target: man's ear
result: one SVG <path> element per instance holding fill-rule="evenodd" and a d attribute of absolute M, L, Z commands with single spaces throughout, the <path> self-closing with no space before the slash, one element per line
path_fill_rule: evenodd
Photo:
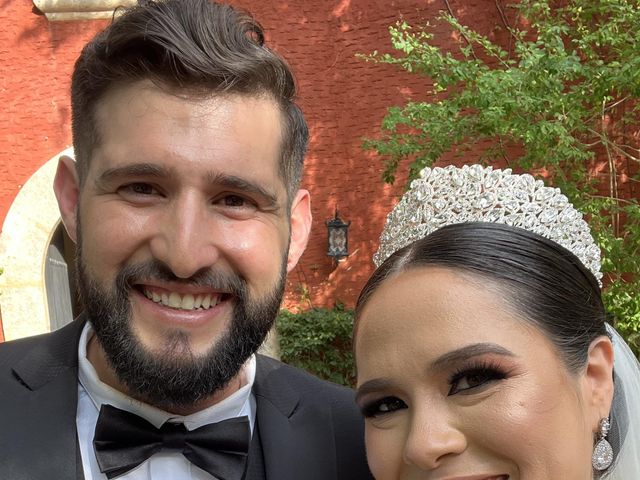
<path fill-rule="evenodd" d="M 585 398 L 585 406 L 592 412 L 589 420 L 594 432 L 596 432 L 601 419 L 609 416 L 614 393 L 613 374 L 613 367 L 614 361 L 613 346 L 610 339 L 606 336 L 601 336 L 593 340 L 589 348 L 586 369 L 584 376 L 583 391 Z"/>
<path fill-rule="evenodd" d="M 307 245 L 310 233 L 312 218 L 310 207 L 310 196 L 308 191 L 300 189 L 297 193 L 292 203 L 290 223 L 291 233 L 289 249 L 287 261 L 287 273 L 294 269 Z"/>
<path fill-rule="evenodd" d="M 77 214 L 79 198 L 79 183 L 76 166 L 76 162 L 72 158 L 63 155 L 59 159 L 53 187 L 58 203 L 63 223 L 70 238 L 77 244 Z"/>

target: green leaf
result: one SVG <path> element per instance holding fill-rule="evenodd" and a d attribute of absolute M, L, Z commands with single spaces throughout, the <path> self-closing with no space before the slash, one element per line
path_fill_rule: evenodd
<path fill-rule="evenodd" d="M 603 269 L 607 274 L 604 295 L 607 309 L 617 320 L 617 327 L 638 353 L 640 333 L 640 210 L 637 199 L 619 200 L 615 185 L 623 183 L 619 172 L 596 168 L 595 158 L 616 165 L 640 163 L 638 146 L 626 131 L 640 125 L 640 9 L 637 0 L 588 0 L 561 2 L 522 0 L 513 6 L 522 19 L 511 31 L 511 50 L 507 50 L 450 15 L 438 17 L 438 29 L 443 24 L 465 40 L 456 51 L 443 49 L 432 25 L 413 26 L 403 22 L 390 27 L 391 42 L 397 53 L 371 56 L 376 62 L 398 66 L 408 72 L 423 76 L 439 100 L 426 102 L 413 101 L 390 107 L 383 121 L 379 137 L 364 141 L 364 148 L 376 151 L 384 165 L 383 181 L 395 183 L 397 168 L 408 163 L 410 181 L 423 167 L 464 152 L 469 163 L 507 159 L 511 167 L 535 172 L 542 167 L 547 174 L 546 181 L 562 189 L 572 202 L 586 214 L 603 254 Z M 481 144 L 485 155 L 470 157 L 468 153 Z M 631 170 L 632 181 L 640 181 L 640 175 Z"/>
<path fill-rule="evenodd" d="M 351 343 L 351 339 L 353 327 L 353 311 L 344 309 L 343 305 L 337 304 L 333 309 L 315 308 L 297 313 L 281 310 L 276 321 L 281 357 L 284 362 L 306 370 L 320 377 L 333 382 L 352 387 L 355 383 L 355 373 Z"/>

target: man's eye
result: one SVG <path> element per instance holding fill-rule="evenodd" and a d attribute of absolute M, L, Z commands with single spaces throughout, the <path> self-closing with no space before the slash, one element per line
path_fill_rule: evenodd
<path fill-rule="evenodd" d="M 226 195 L 223 200 L 225 206 L 234 207 L 240 207 L 245 206 L 246 202 L 246 201 L 243 197 L 236 195 Z"/>
<path fill-rule="evenodd" d="M 158 192 L 152 185 L 145 183 L 131 183 L 120 188 L 121 191 L 138 195 L 152 195 Z"/>
<path fill-rule="evenodd" d="M 453 395 L 459 393 L 470 393 L 474 390 L 496 380 L 501 380 L 506 378 L 506 374 L 499 370 L 492 368 L 473 368 L 454 374 L 449 382 L 451 386 L 448 395 Z"/>
<path fill-rule="evenodd" d="M 379 400 L 376 400 L 367 404 L 362 407 L 362 413 L 366 418 L 377 417 L 395 412 L 407 408 L 407 405 L 401 400 L 396 397 L 386 397 Z"/>

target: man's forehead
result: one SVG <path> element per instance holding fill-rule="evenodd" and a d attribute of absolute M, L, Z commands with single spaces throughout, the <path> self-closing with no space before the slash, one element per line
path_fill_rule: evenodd
<path fill-rule="evenodd" d="M 263 96 L 258 97 L 237 94 L 202 98 L 186 97 L 169 94 L 151 85 L 137 84 L 110 93 L 99 103 L 96 113 L 99 143 L 128 141 L 130 149 L 137 144 L 144 146 L 145 141 L 159 142 L 163 137 L 158 138 L 150 128 L 164 130 L 173 143 L 197 141 L 202 148 L 225 148 L 225 141 L 241 148 L 244 144 L 248 149 L 261 150 L 268 148 L 280 158 L 283 133 L 283 115 L 273 99 Z M 180 130 L 179 135 L 172 135 L 175 130 Z M 134 130 L 136 135 L 134 139 L 130 138 Z"/>
<path fill-rule="evenodd" d="M 246 92 L 229 90 L 225 91 L 217 91 L 215 87 L 197 86 L 174 86 L 146 79 L 124 83 L 116 83 L 103 94 L 100 100 L 96 102 L 96 112 L 103 111 L 105 106 L 113 102 L 122 103 L 131 108 L 138 108 L 144 111 L 149 108 L 162 109 L 161 102 L 180 104 L 199 110 L 212 112 L 224 105 L 242 103 L 253 106 L 267 107 L 271 114 L 277 115 L 279 120 L 282 120 L 282 113 L 279 103 L 270 92 L 260 89 Z"/>

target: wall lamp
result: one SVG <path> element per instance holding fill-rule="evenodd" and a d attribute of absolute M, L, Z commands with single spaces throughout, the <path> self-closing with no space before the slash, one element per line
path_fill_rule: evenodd
<path fill-rule="evenodd" d="M 337 209 L 336 207 L 334 219 L 324 221 L 327 227 L 328 237 L 328 248 L 327 255 L 338 260 L 349 255 L 348 246 L 348 230 L 351 222 L 346 223 L 341 219 L 339 218 Z"/>

